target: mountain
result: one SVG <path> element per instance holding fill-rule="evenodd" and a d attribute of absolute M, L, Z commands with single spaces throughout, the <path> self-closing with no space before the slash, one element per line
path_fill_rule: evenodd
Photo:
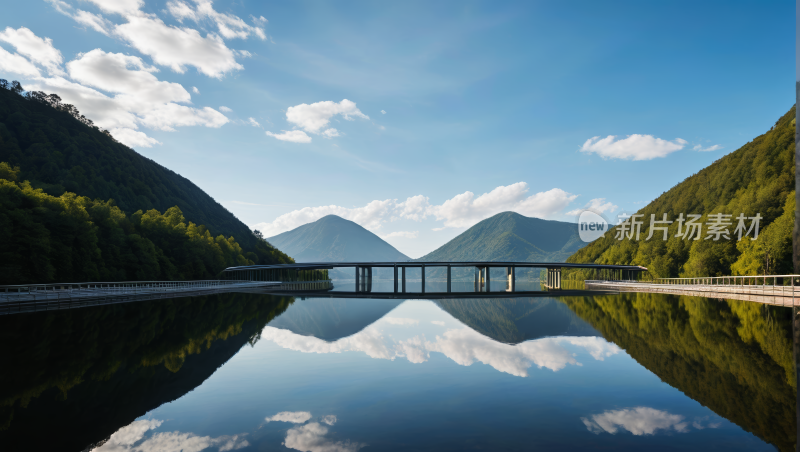
<path fill-rule="evenodd" d="M 502 212 L 478 223 L 439 248 L 417 260 L 425 262 L 470 261 L 562 262 L 586 244 L 579 239 L 577 224 L 526 217 L 514 212 Z"/>
<path fill-rule="evenodd" d="M 163 212 L 177 205 L 188 221 L 206 226 L 212 236 L 234 237 L 244 250 L 257 253 L 256 263 L 272 263 L 276 259 L 248 227 L 191 181 L 147 158 L 115 140 L 108 134 L 91 125 L 91 121 L 81 117 L 73 106 L 58 103 L 57 98 L 37 92 L 21 93 L 21 88 L 9 88 L 5 80 L 0 82 L 0 101 L 0 161 L 22 169 L 18 180 L 29 180 L 34 188 L 41 188 L 48 194 L 57 197 L 68 191 L 92 199 L 113 200 L 120 209 L 130 215 L 139 210 L 146 211 L 153 209 Z"/>
<path fill-rule="evenodd" d="M 408 257 L 373 233 L 353 222 L 334 215 L 328 215 L 316 221 L 269 238 L 268 241 L 294 258 L 296 262 L 388 262 L 409 261 Z"/>
<path fill-rule="evenodd" d="M 795 215 L 795 107 L 792 107 L 769 131 L 713 163 L 669 190 L 636 213 L 644 215 L 640 240 L 616 239 L 616 228 L 572 255 L 566 262 L 639 265 L 647 267 L 652 277 L 677 277 L 739 275 L 784 274 L 792 273 L 792 233 Z M 648 237 L 651 215 L 661 220 L 666 213 L 668 220 L 676 220 L 680 214 L 702 214 L 703 238 L 709 233 L 706 227 L 710 214 L 731 214 L 730 238 L 691 240 L 676 237 L 679 225 L 676 221 L 669 226 L 668 239 L 664 240 L 660 231 L 650 240 L 643 240 Z M 757 241 L 746 238 L 738 241 L 734 232 L 738 223 L 735 218 L 743 213 L 747 217 L 762 216 Z M 566 271 L 564 278 L 582 279 L 592 277 L 589 271 Z"/>

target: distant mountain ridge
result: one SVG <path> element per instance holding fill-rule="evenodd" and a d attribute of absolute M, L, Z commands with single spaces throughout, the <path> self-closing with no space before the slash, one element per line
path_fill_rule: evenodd
<path fill-rule="evenodd" d="M 371 262 L 396 262 L 408 261 L 409 257 L 405 255 L 376 235 L 356 223 L 334 215 L 328 215 L 314 222 L 303 225 L 294 229 L 269 238 L 269 242 L 294 258 L 296 262 L 352 262 L 356 261 Z"/>
<path fill-rule="evenodd" d="M 536 218 L 526 217 L 514 212 L 502 212 L 480 222 L 436 250 L 418 259 L 423 262 L 478 261 L 554 262 L 562 262 L 586 244 L 580 240 L 577 224 Z"/>

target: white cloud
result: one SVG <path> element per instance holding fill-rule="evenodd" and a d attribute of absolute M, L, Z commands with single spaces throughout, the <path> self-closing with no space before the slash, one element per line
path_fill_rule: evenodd
<path fill-rule="evenodd" d="M 409 318 L 387 317 L 389 316 L 381 318 L 386 322 L 395 325 L 419 325 L 419 320 Z"/>
<path fill-rule="evenodd" d="M 433 320 L 435 321 L 431 321 L 431 323 L 440 326 L 445 326 L 445 322 L 441 321 L 439 321 Z"/>
<path fill-rule="evenodd" d="M 577 209 L 567 212 L 566 215 L 578 215 L 584 210 L 588 209 L 602 214 L 607 211 L 612 212 L 616 211 L 619 207 L 610 202 L 606 202 L 606 198 L 596 198 L 591 200 L 585 205 L 583 209 Z"/>
<path fill-rule="evenodd" d="M 256 127 L 260 127 L 260 125 L 253 117 L 249 117 L 248 119 L 248 123 L 253 126 Z"/>
<path fill-rule="evenodd" d="M 334 441 L 327 438 L 328 428 L 321 425 L 318 423 L 314 422 L 308 424 L 292 428 L 288 430 L 287 435 L 283 444 L 287 448 L 299 450 L 305 452 L 355 452 L 366 446 L 366 444 L 347 441 Z"/>
<path fill-rule="evenodd" d="M 501 186 L 476 198 L 472 192 L 465 192 L 450 199 L 439 205 L 431 205 L 428 198 L 422 195 L 413 196 L 399 203 L 395 200 L 372 201 L 364 207 L 356 208 L 348 208 L 335 205 L 303 208 L 280 216 L 271 223 L 263 222 L 253 226 L 269 237 L 317 220 L 327 215 L 337 215 L 353 221 L 370 230 L 378 230 L 384 222 L 402 218 L 420 221 L 432 215 L 439 221 L 444 221 L 444 228 L 453 227 L 468 227 L 495 214 L 506 211 L 513 211 L 526 216 L 545 218 L 553 216 L 562 211 L 576 196 L 557 188 L 528 196 L 528 187 L 526 183 L 520 182 L 507 186 Z M 406 233 L 402 233 L 407 237 L 412 238 Z"/>
<path fill-rule="evenodd" d="M 220 105 L 219 110 L 224 112 L 229 113 L 233 111 L 231 108 L 225 106 L 221 106 Z"/>
<path fill-rule="evenodd" d="M 457 195 L 440 205 L 429 206 L 426 210 L 426 214 L 434 215 L 438 221 L 444 220 L 444 227 L 453 227 L 460 228 L 472 226 L 477 222 L 504 211 L 513 211 L 525 216 L 541 218 L 546 218 L 560 212 L 572 201 L 578 196 L 557 188 L 527 196 L 528 186 L 524 181 L 507 186 L 501 186 L 476 198 L 474 194 L 470 191 Z"/>
<path fill-rule="evenodd" d="M 634 134 L 615 141 L 616 136 L 610 135 L 604 138 L 598 136 L 588 139 L 581 148 L 581 152 L 590 153 L 595 153 L 606 159 L 647 160 L 664 157 L 671 153 L 682 149 L 689 143 L 677 137 L 674 141 L 669 141 L 649 135 Z"/>
<path fill-rule="evenodd" d="M 317 220 L 328 215 L 336 215 L 355 222 L 367 229 L 376 230 L 380 228 L 382 223 L 392 210 L 395 202 L 387 199 L 382 201 L 376 200 L 369 203 L 365 207 L 349 208 L 334 205 L 315 207 L 308 207 L 281 215 L 270 223 L 265 222 L 256 224 L 254 228 L 260 230 L 267 238 L 293 229 L 300 226 Z"/>
<path fill-rule="evenodd" d="M 220 13 L 213 9 L 212 1 L 208 0 L 194 0 L 196 8 L 182 1 L 171 0 L 167 4 L 167 9 L 177 20 L 181 21 L 188 19 L 200 24 L 204 21 L 209 21 L 215 24 L 220 35 L 226 39 L 238 38 L 245 39 L 252 35 L 256 36 L 262 40 L 266 39 L 266 35 L 263 26 L 267 19 L 263 18 L 253 20 L 257 25 L 251 26 L 235 15 Z"/>
<path fill-rule="evenodd" d="M 46 69 L 50 75 L 65 75 L 61 66 L 63 59 L 61 52 L 54 47 L 50 38 L 41 38 L 37 36 L 28 28 L 22 27 L 16 30 L 8 26 L 4 31 L 0 32 L 0 41 L 6 42 L 12 45 L 16 49 L 17 53 L 26 57 L 31 61 L 40 65 Z"/>
<path fill-rule="evenodd" d="M 48 2 L 60 13 L 66 15 L 85 27 L 89 27 L 96 31 L 108 36 L 110 34 L 113 27 L 113 23 L 98 14 L 91 13 L 79 9 L 75 10 L 72 6 L 61 0 L 45 0 Z"/>
<path fill-rule="evenodd" d="M 722 146 L 718 145 L 713 145 L 705 148 L 704 149 L 702 145 L 696 145 L 692 148 L 694 151 L 705 152 L 715 151 L 723 148 Z"/>
<path fill-rule="evenodd" d="M 140 443 L 148 431 L 159 427 L 164 421 L 152 419 L 154 420 L 138 420 L 120 429 L 109 437 L 107 441 L 100 446 L 91 450 L 95 452 L 176 452 L 198 452 L 213 446 L 218 446 L 218 451 L 223 452 L 240 449 L 250 445 L 248 441 L 242 438 L 244 435 L 222 436 L 214 438 L 207 436 L 198 436 L 192 433 L 170 432 L 155 433 Z"/>
<path fill-rule="evenodd" d="M 223 38 L 246 38 L 251 35 L 266 39 L 263 27 L 267 20 L 263 18 L 253 18 L 254 25 L 249 25 L 235 15 L 214 11 L 211 0 L 195 0 L 194 6 L 178 0 L 169 1 L 167 10 L 180 21 L 190 19 L 203 27 L 205 23 L 212 23 L 218 31 L 204 35 L 192 28 L 167 25 L 156 15 L 143 12 L 140 8 L 145 4 L 142 0 L 88 0 L 97 5 L 104 13 L 119 15 L 126 23 L 114 24 L 102 16 L 75 9 L 70 5 L 61 0 L 47 0 L 58 11 L 72 18 L 82 25 L 87 26 L 107 35 L 118 37 L 141 52 L 151 57 L 156 64 L 166 66 L 179 73 L 184 73 L 187 66 L 193 66 L 202 73 L 211 77 L 220 78 L 232 71 L 243 69 L 234 56 L 246 57 L 251 55 L 246 51 L 234 51 L 225 45 Z"/>
<path fill-rule="evenodd" d="M 387 234 L 379 236 L 384 240 L 388 239 L 398 237 L 413 239 L 417 238 L 419 234 L 419 231 L 397 231 Z"/>
<path fill-rule="evenodd" d="M 25 78 L 30 77 L 32 78 L 41 76 L 39 70 L 37 67 L 24 57 L 15 53 L 10 53 L 0 46 L 0 70 L 4 75 L 9 74 L 15 74 Z"/>
<path fill-rule="evenodd" d="M 128 128 L 121 127 L 119 128 L 113 128 L 109 130 L 113 137 L 120 142 L 130 147 L 145 147 L 149 148 L 156 144 L 163 144 L 155 139 L 146 135 L 145 133 Z"/>
<path fill-rule="evenodd" d="M 331 138 L 340 136 L 340 135 L 337 129 L 333 128 L 329 128 L 322 132 L 322 136 L 326 138 Z"/>
<path fill-rule="evenodd" d="M 309 143 L 313 140 L 305 132 L 298 130 L 291 130 L 289 131 L 282 131 L 282 133 L 278 134 L 273 133 L 269 131 L 265 131 L 266 135 L 271 136 L 279 140 L 297 143 Z"/>
<path fill-rule="evenodd" d="M 79 54 L 77 58 L 66 65 L 70 76 L 76 83 L 60 77 L 34 79 L 29 89 L 58 94 L 64 102 L 73 104 L 99 127 L 109 129 L 118 140 L 128 145 L 149 147 L 160 142 L 135 129 L 140 126 L 167 131 L 174 131 L 175 127 L 192 126 L 220 127 L 229 121 L 222 113 L 208 107 L 194 108 L 179 103 L 190 103 L 192 97 L 180 84 L 160 81 L 153 74 L 157 69 L 144 63 L 140 58 L 117 53 L 106 53 L 98 48 L 84 54 Z M 111 97 L 98 90 L 114 93 Z"/>
<path fill-rule="evenodd" d="M 622 410 L 610 410 L 600 414 L 592 415 L 590 419 L 581 417 L 588 430 L 596 434 L 606 432 L 614 435 L 621 428 L 628 431 L 637 436 L 654 434 L 657 430 L 673 430 L 680 433 L 688 432 L 688 424 L 682 421 L 685 417 L 647 407 L 636 407 Z"/>
<path fill-rule="evenodd" d="M 117 14 L 125 16 L 137 13 L 144 4 L 144 0 L 87 0 L 89 1 L 97 6 L 102 10 L 107 13 Z"/>
<path fill-rule="evenodd" d="M 386 111 L 385 110 L 381 110 L 381 114 L 386 114 Z"/>
<path fill-rule="evenodd" d="M 310 412 L 302 411 L 294 412 L 284 411 L 270 417 L 265 418 L 265 422 L 279 422 L 300 423 L 304 423 L 309 420 L 312 416 Z"/>
<path fill-rule="evenodd" d="M 330 120 L 333 116 L 340 115 L 347 120 L 353 120 L 354 117 L 359 117 L 365 119 L 370 119 L 357 108 L 356 103 L 346 99 L 344 99 L 338 103 L 331 101 L 324 101 L 311 104 L 302 104 L 288 108 L 286 113 L 287 121 L 302 129 L 307 132 L 317 134 L 329 124 Z"/>
<path fill-rule="evenodd" d="M 196 30 L 189 28 L 180 28 L 166 25 L 158 17 L 143 16 L 127 16 L 127 23 L 116 26 L 114 34 L 122 38 L 139 51 L 151 57 L 156 64 L 169 67 L 175 72 L 182 73 L 186 72 L 186 66 L 194 66 L 202 73 L 210 77 L 219 78 L 232 71 L 243 69 L 242 65 L 236 62 L 233 51 L 226 46 L 220 37 L 211 33 L 204 37 Z"/>
<path fill-rule="evenodd" d="M 416 221 L 420 221 L 426 217 L 429 204 L 429 198 L 422 195 L 418 195 L 408 198 L 404 201 L 396 205 L 398 210 L 397 215 L 402 218 L 409 219 Z"/>
<path fill-rule="evenodd" d="M 192 87 L 192 92 L 196 94 L 200 94 L 200 92 L 198 88 L 196 87 Z"/>

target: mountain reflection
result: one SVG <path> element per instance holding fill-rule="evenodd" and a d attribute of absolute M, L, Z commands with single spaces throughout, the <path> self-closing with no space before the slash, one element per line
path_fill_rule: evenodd
<path fill-rule="evenodd" d="M 580 365 L 574 353 L 565 346 L 582 349 L 598 361 L 620 352 L 619 348 L 600 337 L 550 337 L 532 340 L 517 344 L 506 344 L 482 335 L 441 311 L 432 301 L 408 301 L 384 317 L 351 336 L 330 342 L 316 337 L 303 335 L 284 329 L 268 326 L 261 332 L 261 339 L 273 342 L 283 348 L 306 353 L 327 353 L 360 352 L 372 358 L 392 360 L 402 357 L 415 364 L 427 362 L 432 352 L 440 353 L 462 366 L 469 366 L 476 362 L 488 365 L 499 371 L 525 378 L 531 366 L 558 371 L 569 365 Z M 416 313 L 422 318 L 430 318 L 438 315 L 445 319 L 423 324 L 411 316 Z M 284 314 L 290 315 L 294 306 Z M 480 300 L 476 300 L 475 306 L 480 306 Z M 484 303 L 483 308 L 491 305 Z"/>

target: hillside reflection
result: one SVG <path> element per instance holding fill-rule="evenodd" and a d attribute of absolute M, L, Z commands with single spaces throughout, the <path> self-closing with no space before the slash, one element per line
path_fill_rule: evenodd
<path fill-rule="evenodd" d="M 793 354 L 791 309 L 735 300 L 719 301 L 705 298 L 652 294 L 626 293 L 612 296 L 568 297 L 560 299 L 583 319 L 665 382 L 727 419 L 784 451 L 794 450 L 797 434 L 796 400 L 797 384 Z M 604 425 L 594 421 L 595 427 Z"/>
<path fill-rule="evenodd" d="M 165 433 L 171 417 L 142 418 L 146 413 L 179 398 L 201 385 L 244 346 L 261 341 L 262 350 L 298 352 L 288 362 L 324 362 L 322 355 L 347 354 L 340 362 L 361 362 L 347 377 L 376 368 L 369 363 L 404 362 L 419 374 L 443 372 L 441 363 L 448 363 L 451 376 L 467 377 L 485 373 L 538 386 L 548 374 L 560 381 L 569 375 L 568 393 L 593 392 L 582 385 L 595 377 L 587 367 L 622 376 L 626 353 L 659 379 L 713 411 L 694 417 L 676 407 L 658 406 L 653 399 L 615 405 L 615 392 L 591 394 L 604 403 L 580 409 L 573 426 L 596 439 L 623 433 L 635 436 L 681 435 L 717 429 L 727 419 L 781 450 L 794 450 L 796 381 L 790 310 L 745 302 L 646 294 L 548 299 L 482 299 L 423 301 L 280 299 L 250 294 L 225 295 L 146 302 L 36 314 L 0 317 L 0 359 L 5 368 L 0 374 L 0 444 L 9 450 L 120 450 L 147 445 L 158 451 L 163 440 L 179 446 L 182 440 L 226 450 L 255 445 L 265 433 L 232 424 L 231 431 L 210 435 L 188 428 Z M 335 436 L 336 415 L 357 416 L 357 412 L 317 410 L 318 419 L 306 411 L 283 411 L 289 407 L 274 411 L 266 421 L 295 425 L 283 433 L 286 446 L 304 450 L 310 437 L 317 444 L 343 444 L 350 439 Z M 262 379 L 243 389 L 248 397 L 261 386 Z M 409 380 L 409 395 L 425 390 Z M 278 395 L 269 393 L 256 403 L 266 404 Z M 280 367 L 284 362 L 268 359 L 268 366 Z M 514 394 L 531 397 L 524 388 Z M 443 410 L 440 416 L 458 416 Z"/>
<path fill-rule="evenodd" d="M 0 360 L 5 368 L 0 374 L 0 442 L 6 450 L 82 450 L 91 444 L 100 442 L 152 409 L 178 398 L 200 385 L 245 344 L 255 342 L 261 329 L 291 304 L 292 299 L 278 299 L 254 294 L 224 294 L 201 297 L 133 303 L 46 313 L 6 316 L 0 317 Z"/>

